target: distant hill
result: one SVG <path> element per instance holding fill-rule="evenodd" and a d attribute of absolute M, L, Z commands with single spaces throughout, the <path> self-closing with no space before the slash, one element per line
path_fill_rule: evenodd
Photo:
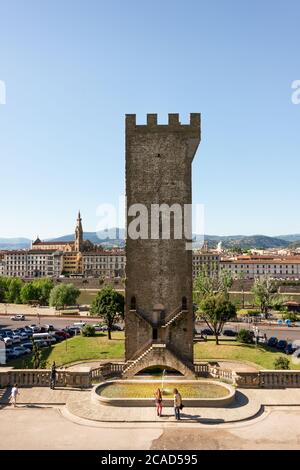
<path fill-rule="evenodd" d="M 300 245 L 300 234 L 289 234 L 278 237 L 271 237 L 263 235 L 254 235 L 250 236 L 238 235 L 225 236 L 209 235 L 205 235 L 205 239 L 208 243 L 209 247 L 213 248 L 217 247 L 218 243 L 222 241 L 222 247 L 229 249 L 254 249 L 281 248 L 290 247 L 294 248 Z M 110 245 L 124 246 L 125 242 L 124 237 L 125 233 L 124 229 L 116 229 L 112 229 L 95 232 L 84 232 L 84 239 L 89 240 L 95 244 L 100 244 L 104 246 L 112 246 Z M 31 240 L 24 238 L 0 238 L 0 250 L 11 249 L 23 249 L 31 247 Z M 61 241 L 74 240 L 74 233 L 56 238 L 50 240 L 52 241 Z M 195 239 L 199 241 L 203 239 L 203 237 L 199 235 L 194 235 Z"/>
<path fill-rule="evenodd" d="M 31 240 L 26 238 L 0 238 L 0 250 L 8 250 L 23 249 L 30 248 L 31 244 Z"/>
<path fill-rule="evenodd" d="M 210 248 L 215 248 L 219 242 L 222 242 L 222 248 L 232 249 L 236 248 L 245 249 L 260 249 L 275 248 L 286 247 L 290 244 L 288 241 L 274 237 L 270 237 L 262 235 L 245 236 L 241 235 L 223 236 L 205 235 L 205 240 L 207 240 Z"/>
<path fill-rule="evenodd" d="M 264 249 L 268 248 L 285 247 L 289 245 L 288 241 L 274 237 L 270 237 L 262 235 L 245 236 L 241 235 L 225 236 L 205 235 L 205 240 L 208 241 L 209 247 L 216 248 L 218 243 L 221 242 L 224 248 L 239 248 L 244 249 L 259 248 Z M 118 238 L 115 238 L 117 229 L 111 229 L 107 231 L 95 232 L 84 232 L 84 239 L 87 239 L 96 244 L 111 244 L 124 245 L 124 229 L 119 229 L 119 234 Z M 73 240 L 75 235 L 68 235 L 55 239 L 55 241 L 60 241 Z M 194 235 L 195 240 L 200 240 L 204 237 L 198 235 Z"/>
<path fill-rule="evenodd" d="M 124 229 L 112 228 L 112 229 L 96 232 L 84 232 L 83 236 L 85 240 L 88 240 L 95 244 L 104 244 L 108 243 L 122 245 L 124 244 L 125 231 Z M 73 233 L 68 235 L 65 235 L 58 238 L 52 239 L 48 241 L 63 241 L 74 240 L 75 237 Z"/>
<path fill-rule="evenodd" d="M 293 234 L 289 235 L 284 235 L 276 237 L 279 238 L 283 240 L 290 242 L 288 243 L 300 242 L 300 234 Z"/>

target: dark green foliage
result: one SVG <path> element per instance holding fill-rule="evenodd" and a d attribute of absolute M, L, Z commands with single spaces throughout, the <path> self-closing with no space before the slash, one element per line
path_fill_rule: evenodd
<path fill-rule="evenodd" d="M 238 332 L 237 339 L 238 341 L 242 343 L 251 344 L 253 341 L 253 339 L 250 331 L 246 329 L 242 329 Z"/>
<path fill-rule="evenodd" d="M 290 369 L 289 363 L 289 359 L 287 357 L 283 356 L 279 356 L 279 357 L 275 359 L 274 364 L 274 369 L 279 370 L 286 370 Z"/>
<path fill-rule="evenodd" d="M 92 325 L 88 324 L 84 326 L 81 331 L 81 334 L 86 337 L 90 337 L 95 336 L 95 329 Z"/>
<path fill-rule="evenodd" d="M 100 291 L 98 293 L 92 304 L 91 311 L 91 315 L 102 317 L 108 327 L 108 338 L 111 339 L 111 333 L 112 327 L 119 314 L 124 319 L 124 296 L 118 292 L 110 286 L 106 286 Z"/>

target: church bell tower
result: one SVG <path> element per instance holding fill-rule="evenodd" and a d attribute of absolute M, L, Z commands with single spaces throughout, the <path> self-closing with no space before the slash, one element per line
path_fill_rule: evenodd
<path fill-rule="evenodd" d="M 81 252 L 83 247 L 83 236 L 82 221 L 80 211 L 78 213 L 77 222 L 75 230 L 75 251 L 77 252 Z"/>

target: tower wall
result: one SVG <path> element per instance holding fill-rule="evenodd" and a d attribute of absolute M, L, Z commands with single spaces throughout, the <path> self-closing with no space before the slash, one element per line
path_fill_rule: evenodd
<path fill-rule="evenodd" d="M 134 204 L 144 204 L 148 210 L 148 239 L 131 239 L 127 233 L 126 248 L 126 309 L 125 313 L 126 333 L 126 360 L 132 360 L 143 346 L 154 339 L 163 343 L 175 354 L 184 360 L 193 361 L 193 323 L 192 300 L 192 252 L 186 249 L 187 238 L 175 239 L 171 223 L 171 239 L 161 239 L 161 231 L 159 239 L 151 239 L 151 204 L 179 204 L 184 214 L 184 205 L 192 203 L 191 178 L 191 164 L 200 141 L 200 114 L 191 114 L 189 125 L 180 125 L 178 114 L 169 114 L 169 121 L 167 125 L 157 125 L 157 114 L 147 114 L 147 125 L 136 125 L 136 115 L 126 115 L 126 183 L 127 211 Z M 184 297 L 186 301 L 186 312 L 181 315 L 168 327 L 162 327 L 165 318 L 181 306 Z M 134 218 L 127 215 L 127 229 Z M 153 326 L 158 325 L 157 331 L 153 333 Z M 136 313 L 134 309 L 133 302 L 136 302 Z"/>

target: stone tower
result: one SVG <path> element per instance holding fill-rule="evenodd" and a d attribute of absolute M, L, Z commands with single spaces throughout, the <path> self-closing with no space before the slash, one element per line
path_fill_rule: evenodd
<path fill-rule="evenodd" d="M 151 215 L 153 208 L 165 203 L 169 208 L 174 204 L 181 209 L 184 217 L 184 207 L 192 203 L 191 180 L 191 168 L 193 159 L 200 141 L 200 114 L 192 113 L 190 117 L 190 125 L 181 125 L 178 114 L 169 114 L 168 125 L 157 125 L 157 114 L 147 114 L 147 125 L 136 125 L 136 115 L 126 115 L 126 185 L 127 207 L 126 270 L 125 351 L 124 377 L 129 377 L 150 366 L 158 366 L 174 368 L 186 376 L 193 377 L 193 332 L 192 277 L 192 251 L 186 248 L 191 235 L 179 237 L 174 224 L 175 212 L 170 211 L 170 236 L 165 234 L 161 214 L 158 220 L 158 232 L 152 231 L 153 221 Z M 140 238 L 130 236 L 130 226 L 134 220 L 134 204 L 142 204 L 147 210 L 148 217 Z"/>
<path fill-rule="evenodd" d="M 75 251 L 77 252 L 81 252 L 83 247 L 83 236 L 82 221 L 80 212 L 79 210 L 78 214 L 76 226 L 75 231 Z"/>

